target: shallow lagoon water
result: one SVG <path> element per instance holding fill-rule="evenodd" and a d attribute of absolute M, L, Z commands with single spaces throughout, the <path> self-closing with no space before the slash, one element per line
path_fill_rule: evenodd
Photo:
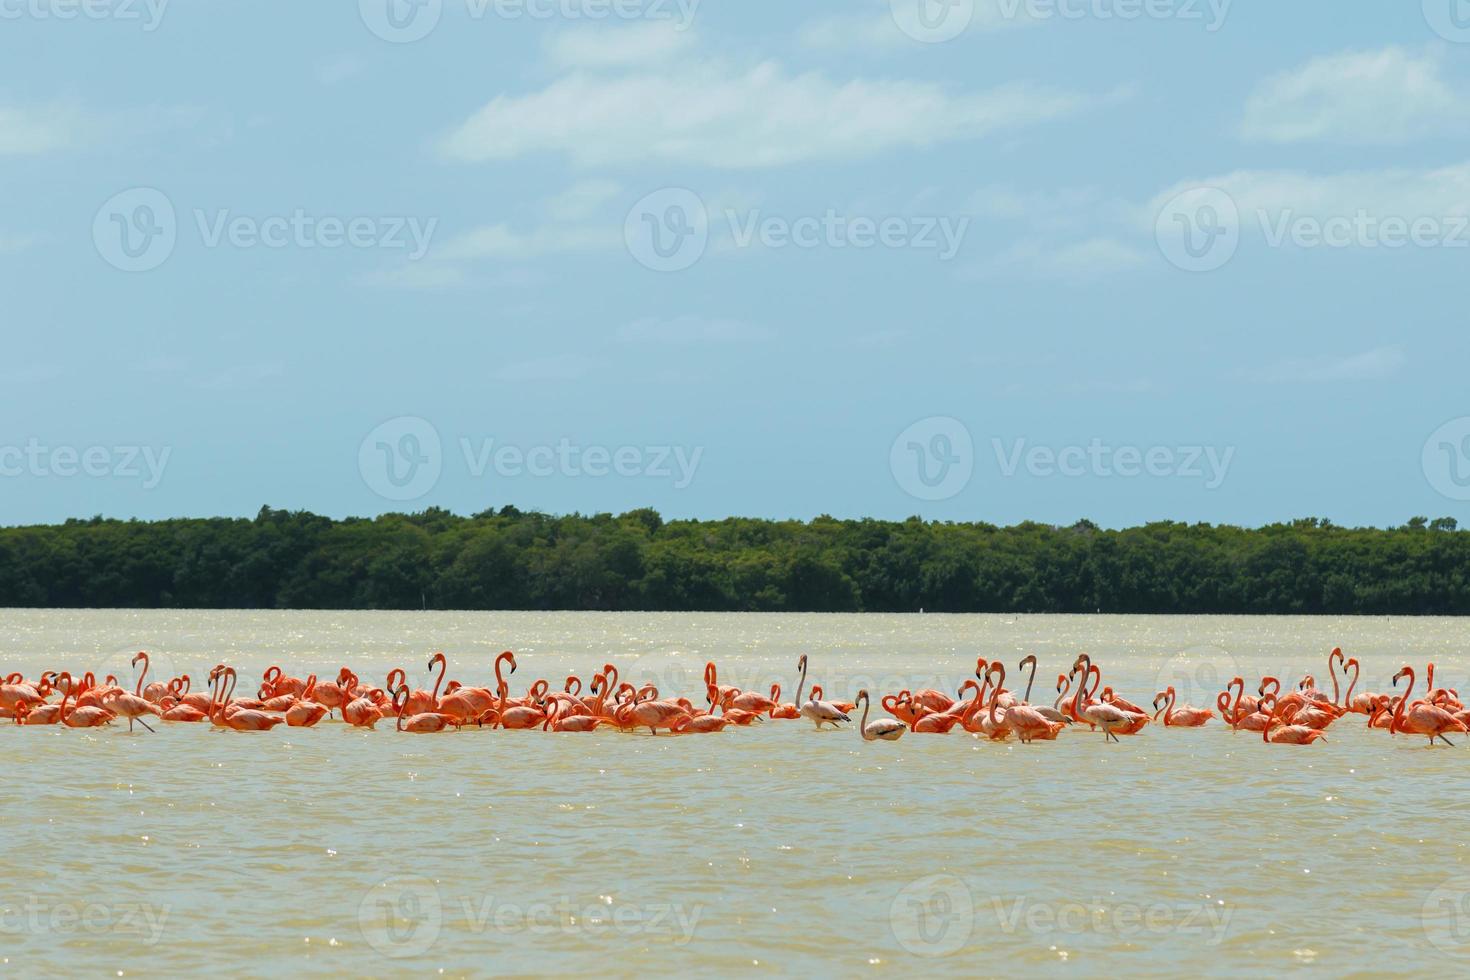
<path fill-rule="evenodd" d="M 0 727 L 4 771 L 0 973 L 75 973 L 546 974 L 776 971 L 804 975 L 919 969 L 945 974 L 1231 975 L 1273 968 L 1344 974 L 1388 967 L 1450 971 L 1470 967 L 1470 885 L 1462 802 L 1470 745 L 1429 749 L 1422 738 L 1388 737 L 1349 715 L 1315 746 L 1272 746 L 1214 723 L 1199 731 L 1152 727 L 1116 746 L 1077 730 L 1050 744 L 990 744 L 961 733 L 874 744 L 793 721 L 691 738 L 470 731 L 433 737 L 353 730 L 339 724 L 251 735 L 165 725 L 157 733 Z M 513 648 L 520 662 L 513 689 L 616 663 L 625 679 L 694 695 L 705 659 L 719 663 L 722 683 L 794 693 L 796 657 L 805 652 L 829 696 L 912 687 L 957 688 L 981 655 L 1013 666 L 1028 652 L 1042 660 L 1032 701 L 1051 701 L 1055 675 L 1086 649 L 1120 693 L 1144 704 L 1164 682 L 1204 706 L 1231 674 L 1325 677 L 1327 651 L 1337 644 L 1364 663 L 1363 686 L 1381 692 L 1398 666 L 1436 661 L 1438 684 L 1470 692 L 1461 620 L 1171 617 L 7 611 L 0 615 L 0 671 L 78 668 L 127 676 L 132 652 L 150 650 L 158 674 L 188 671 L 196 680 L 221 659 L 239 667 L 243 688 L 273 662 L 300 676 L 351 664 L 368 683 L 403 665 L 418 687 L 432 651 L 446 651 L 452 679 L 488 685 L 494 654 Z"/>

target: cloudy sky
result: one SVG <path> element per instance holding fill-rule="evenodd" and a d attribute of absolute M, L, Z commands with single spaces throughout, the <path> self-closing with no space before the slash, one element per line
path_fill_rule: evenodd
<path fill-rule="evenodd" d="M 1132 524 L 1160 518 L 1254 524 L 1311 515 L 1354 524 L 1396 524 L 1416 514 L 1470 516 L 1467 278 L 1470 265 L 1470 10 L 1459 0 L 1369 4 L 1203 0 L 338 0 L 0 0 L 0 262 L 5 340 L 0 366 L 0 523 L 52 522 L 75 516 L 251 515 L 263 504 L 342 516 L 441 506 L 465 513 L 507 504 L 558 512 L 656 507 L 672 516 L 860 516 Z"/>

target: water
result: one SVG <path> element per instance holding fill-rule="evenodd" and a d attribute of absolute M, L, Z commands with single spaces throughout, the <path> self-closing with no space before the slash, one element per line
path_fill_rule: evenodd
<path fill-rule="evenodd" d="M 426 737 L 332 726 L 253 735 L 165 725 L 157 733 L 2 727 L 0 969 L 26 974 L 235 972 L 509 974 L 786 972 L 804 975 L 919 968 L 945 974 L 1230 974 L 1296 967 L 1339 974 L 1387 965 L 1453 971 L 1470 962 L 1470 883 L 1459 791 L 1470 747 L 1426 749 L 1424 740 L 1368 731 L 1351 715 L 1313 747 L 1271 746 L 1213 723 L 1203 730 L 1148 730 L 1115 746 L 1077 730 L 1050 744 L 992 744 L 961 733 L 874 744 L 793 721 L 692 738 L 475 731 Z M 1221 679 L 1273 670 L 1292 684 L 1308 669 L 1327 687 L 1326 654 L 1337 643 L 1364 662 L 1363 685 L 1381 692 L 1402 663 L 1438 662 L 1437 683 L 1470 691 L 1458 620 L 1130 617 L 272 613 L 9 611 L 0 616 L 0 670 L 91 669 L 128 678 L 131 652 L 149 649 L 158 672 L 202 675 L 221 659 L 239 667 L 243 688 L 273 661 L 300 675 L 351 664 L 371 683 L 401 664 L 420 685 L 434 649 L 448 653 L 451 678 L 488 685 L 493 655 L 511 647 L 520 659 L 513 689 L 616 663 L 627 681 L 655 680 L 693 695 L 705 659 L 718 661 L 722 684 L 795 686 L 794 660 L 805 652 L 829 695 L 960 684 L 979 655 L 1014 663 L 1035 652 L 1043 665 L 1032 700 L 1050 702 L 1056 673 L 1087 649 L 1122 695 L 1144 703 L 1162 683 L 1175 683 L 1184 701 L 1211 706 Z"/>

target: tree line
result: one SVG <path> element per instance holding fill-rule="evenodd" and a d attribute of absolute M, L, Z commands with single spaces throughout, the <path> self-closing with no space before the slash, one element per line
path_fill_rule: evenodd
<path fill-rule="evenodd" d="M 1470 535 L 1449 518 L 1417 518 L 1393 529 L 1339 527 L 1323 519 L 1305 519 L 1258 528 L 1164 522 L 1111 531 L 1084 520 L 1070 526 L 866 520 L 664 520 L 657 512 L 554 516 L 507 507 L 466 517 L 440 510 L 343 520 L 264 507 L 253 519 L 179 519 L 150 522 L 95 518 L 56 525 L 0 528 L 0 607 L 757 611 L 1264 614 L 1470 615 Z"/>

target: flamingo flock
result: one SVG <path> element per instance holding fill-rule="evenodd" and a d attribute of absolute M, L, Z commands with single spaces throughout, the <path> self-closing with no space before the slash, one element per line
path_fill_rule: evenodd
<path fill-rule="evenodd" d="M 1447 735 L 1470 732 L 1470 714 L 1454 689 L 1434 687 L 1434 664 L 1426 669 L 1424 696 L 1414 698 L 1418 674 L 1407 664 L 1393 676 L 1393 688 L 1406 681 L 1402 694 L 1357 692 L 1361 665 L 1335 648 L 1327 658 L 1333 693 L 1322 691 L 1309 673 L 1286 695 L 1278 678 L 1265 675 L 1250 696 L 1243 678 L 1234 676 L 1217 698 L 1214 709 L 1179 704 L 1174 686 L 1155 693 L 1151 713 L 1102 683 L 1102 671 L 1086 653 L 1078 656 L 1067 673 L 1057 675 L 1053 704 L 1030 703 L 1038 665 L 1035 655 L 1020 660 L 1017 673 L 1030 670 L 1021 696 L 1006 688 L 1005 665 L 978 658 L 973 680 L 967 679 L 952 696 L 932 688 L 884 695 L 876 702 L 886 715 L 869 719 L 874 706 L 868 690 L 859 690 L 854 703 L 825 699 L 822 687 L 814 685 L 806 698 L 807 656 L 798 659 L 799 679 L 793 701 L 782 703 L 779 683 L 765 694 L 720 684 L 716 664 L 705 665 L 702 703 L 621 681 L 615 664 L 605 664 L 584 687 L 581 677 L 570 675 L 559 692 L 542 678 L 512 697 L 508 677 L 518 669 L 515 654 L 507 650 L 493 661 L 494 686 L 477 687 L 446 679 L 448 659 L 438 652 L 427 663 L 434 680 L 432 690 L 412 690 L 402 667 L 388 672 L 382 687 L 368 684 L 345 665 L 332 679 L 290 677 L 275 664 L 265 671 L 254 697 L 236 697 L 237 669 L 221 663 L 209 671 L 205 691 L 193 691 L 189 675 L 148 682 L 149 655 L 141 651 L 131 663 L 138 676 L 131 692 L 110 675 L 99 684 L 93 674 L 47 671 L 33 681 L 16 672 L 0 681 L 0 717 L 20 726 L 49 725 L 92 729 L 124 721 L 155 732 L 153 724 L 194 724 L 235 731 L 261 732 L 277 727 L 310 728 L 329 720 L 368 729 L 390 722 L 395 731 L 422 734 L 490 728 L 572 733 L 610 730 L 678 735 L 703 734 L 781 720 L 806 720 L 818 730 L 850 724 L 859 704 L 862 712 L 855 728 L 864 741 L 895 741 L 907 734 L 948 734 L 958 729 L 989 740 L 1053 741 L 1070 728 L 1101 732 L 1105 743 L 1140 734 L 1148 724 L 1198 729 L 1218 717 L 1233 731 L 1259 732 L 1266 744 L 1312 744 L 1348 715 L 1367 716 L 1366 727 L 1452 744 Z"/>

